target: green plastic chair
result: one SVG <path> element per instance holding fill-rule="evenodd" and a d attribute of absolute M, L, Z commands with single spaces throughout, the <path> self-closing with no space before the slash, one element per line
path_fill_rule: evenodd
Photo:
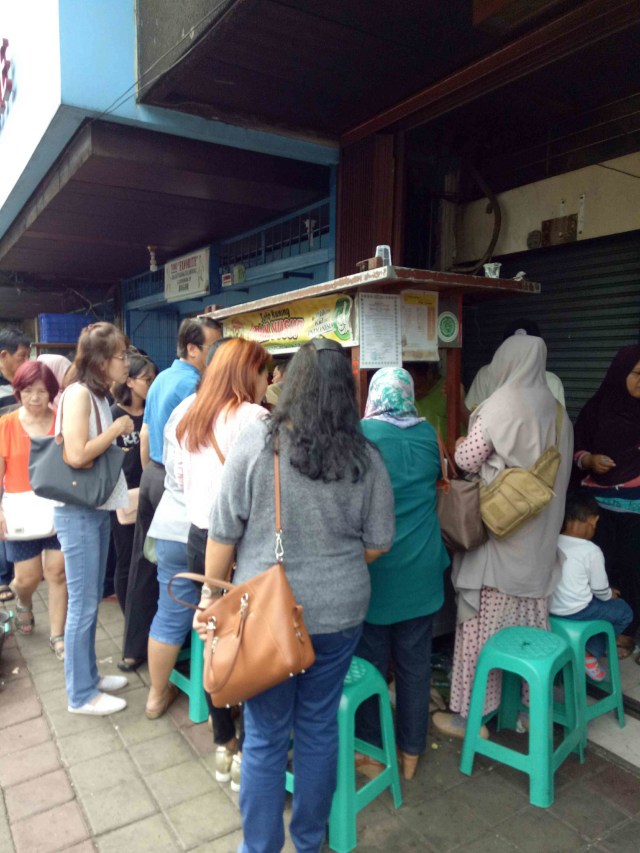
<path fill-rule="evenodd" d="M 337 784 L 333 798 L 329 821 L 329 847 L 338 853 L 348 853 L 356 847 L 357 840 L 356 823 L 357 813 L 389 787 L 391 790 L 395 808 L 402 806 L 402 797 L 396 752 L 394 726 L 387 684 L 378 670 L 370 662 L 354 656 L 344 682 L 343 691 L 338 712 L 338 751 Z M 355 737 L 355 716 L 358 708 L 367 698 L 378 697 L 381 724 L 382 744 L 380 748 Z M 369 756 L 387 766 L 379 775 L 356 790 L 354 755 L 356 751 Z M 293 793 L 295 780 L 294 773 L 287 772 L 286 790 Z"/>
<path fill-rule="evenodd" d="M 528 774 L 530 782 L 530 803 L 545 808 L 552 805 L 554 797 L 554 773 L 571 751 L 575 751 L 584 762 L 582 707 L 577 696 L 579 685 L 574 654 L 564 639 L 550 632 L 530 627 L 511 627 L 502 630 L 488 640 L 481 651 L 476 669 L 460 767 L 461 772 L 471 776 L 475 754 L 481 754 Z M 521 678 L 528 682 L 530 695 L 529 718 L 529 752 L 523 753 L 479 736 L 488 675 L 493 669 L 502 670 L 503 676 L 501 705 L 498 714 L 498 728 L 516 729 L 518 713 L 521 708 Z M 554 703 L 554 683 L 557 675 L 563 676 L 565 704 Z M 561 724 L 565 734 L 558 746 L 554 748 L 553 722 Z"/>
<path fill-rule="evenodd" d="M 190 647 L 182 649 L 178 656 L 177 663 L 189 660 L 189 674 L 187 675 L 175 668 L 170 675 L 170 681 L 186 694 L 189 700 L 189 718 L 194 723 L 202 723 L 208 719 L 209 711 L 204 692 L 203 681 L 203 642 L 196 631 L 192 629 Z"/>
<path fill-rule="evenodd" d="M 550 623 L 552 632 L 563 638 L 569 645 L 575 655 L 578 678 L 578 700 L 581 705 L 584 722 L 583 741 L 586 747 L 588 721 L 611 711 L 616 712 L 620 729 L 625 726 L 622 685 L 621 685 L 615 633 L 611 624 L 603 620 L 572 620 L 550 615 Z M 606 638 L 608 662 L 609 679 L 601 682 L 595 682 L 587 677 L 584 664 L 588 639 L 599 634 L 604 634 Z M 587 703 L 587 683 L 597 686 L 606 695 L 590 704 Z"/>

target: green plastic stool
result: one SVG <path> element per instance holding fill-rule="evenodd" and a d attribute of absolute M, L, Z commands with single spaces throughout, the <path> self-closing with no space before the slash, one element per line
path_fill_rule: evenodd
<path fill-rule="evenodd" d="M 387 684 L 378 670 L 370 662 L 354 656 L 345 679 L 338 714 L 338 752 L 337 783 L 333 798 L 329 821 L 329 847 L 338 853 L 348 853 L 355 848 L 357 843 L 356 814 L 389 787 L 391 790 L 395 808 L 402 806 L 402 797 L 395 744 L 394 726 Z M 378 696 L 383 746 L 379 748 L 355 737 L 355 716 L 358 708 L 367 698 Z M 373 758 L 387 766 L 379 775 L 356 790 L 354 754 L 356 750 Z M 287 771 L 286 790 L 292 793 L 294 789 L 294 774 Z"/>
<path fill-rule="evenodd" d="M 189 661 L 189 676 L 177 670 L 173 670 L 170 676 L 170 681 L 186 694 L 189 699 L 189 718 L 194 723 L 202 723 L 208 719 L 209 711 L 204 692 L 203 681 L 203 643 L 196 631 L 191 629 L 191 643 L 189 648 L 183 648 L 178 655 L 177 662 Z"/>
<path fill-rule="evenodd" d="M 554 773 L 571 751 L 576 751 L 584 762 L 582 710 L 577 695 L 579 687 L 575 658 L 567 642 L 551 632 L 529 627 L 510 627 L 499 632 L 486 642 L 480 653 L 475 675 L 460 767 L 461 772 L 471 776 L 475 754 L 479 753 L 528 774 L 530 781 L 530 803 L 545 808 L 552 805 L 554 797 Z M 488 675 L 494 669 L 503 670 L 502 700 L 498 715 L 498 728 L 515 728 L 520 707 L 521 679 L 528 681 L 530 696 L 529 752 L 525 754 L 479 736 Z M 555 678 L 560 674 L 564 677 L 565 705 L 554 703 L 553 691 Z M 564 729 L 563 739 L 554 750 L 553 722 L 561 724 Z"/>
<path fill-rule="evenodd" d="M 578 690 L 578 700 L 581 704 L 584 723 L 583 741 L 586 747 L 588 721 L 613 710 L 617 713 L 618 723 L 622 729 L 625 725 L 623 702 L 623 693 L 621 683 L 615 633 L 611 624 L 603 620 L 572 620 L 554 616 L 549 617 L 552 632 L 563 638 L 569 645 L 575 656 L 579 683 Z M 609 679 L 601 682 L 596 682 L 587 678 L 584 663 L 588 639 L 599 634 L 606 634 Z M 587 683 L 593 684 L 602 690 L 606 695 L 590 704 L 587 703 Z"/>

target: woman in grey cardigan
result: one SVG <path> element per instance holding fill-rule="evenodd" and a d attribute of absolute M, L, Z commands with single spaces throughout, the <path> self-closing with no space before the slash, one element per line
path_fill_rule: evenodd
<path fill-rule="evenodd" d="M 337 714 L 344 679 L 359 639 L 370 596 L 368 563 L 390 548 L 394 534 L 394 504 L 390 481 L 379 453 L 366 441 L 360 429 L 349 360 L 339 344 L 321 338 L 301 348 L 291 362 L 284 391 L 270 421 L 250 424 L 230 451 L 224 468 L 219 496 L 212 510 L 206 564 L 206 577 L 223 579 L 236 553 L 236 582 L 242 582 L 270 567 L 274 561 L 274 516 L 273 443 L 278 434 L 280 459 L 284 564 L 295 599 L 304 606 L 304 617 L 316 652 L 316 662 L 310 669 L 246 702 L 240 803 L 244 835 L 243 853 L 280 850 L 284 843 L 283 815 L 287 761 L 291 730 L 294 734 L 295 789 L 290 833 L 297 850 L 316 851 L 322 844 L 335 784 L 338 741 Z"/>

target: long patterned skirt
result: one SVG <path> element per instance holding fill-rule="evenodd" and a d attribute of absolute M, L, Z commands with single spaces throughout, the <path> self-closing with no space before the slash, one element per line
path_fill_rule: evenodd
<path fill-rule="evenodd" d="M 486 641 L 503 628 L 515 626 L 528 626 L 549 630 L 548 613 L 548 598 L 524 598 L 507 595 L 493 588 L 483 587 L 481 591 L 479 615 L 457 626 L 456 633 L 451 686 L 450 709 L 464 717 L 468 716 L 472 688 L 479 654 Z M 500 703 L 502 680 L 500 671 L 495 670 L 490 673 L 487 684 L 483 714 L 488 714 L 497 709 Z"/>

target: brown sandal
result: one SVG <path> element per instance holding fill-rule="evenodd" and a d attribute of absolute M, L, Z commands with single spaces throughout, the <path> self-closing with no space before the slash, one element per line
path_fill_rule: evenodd
<path fill-rule="evenodd" d="M 166 691 L 163 700 L 158 707 L 149 709 L 148 705 L 145 709 L 145 714 L 148 720 L 157 720 L 164 715 L 170 706 L 177 698 L 179 694 L 179 690 L 173 683 L 169 683 Z"/>

